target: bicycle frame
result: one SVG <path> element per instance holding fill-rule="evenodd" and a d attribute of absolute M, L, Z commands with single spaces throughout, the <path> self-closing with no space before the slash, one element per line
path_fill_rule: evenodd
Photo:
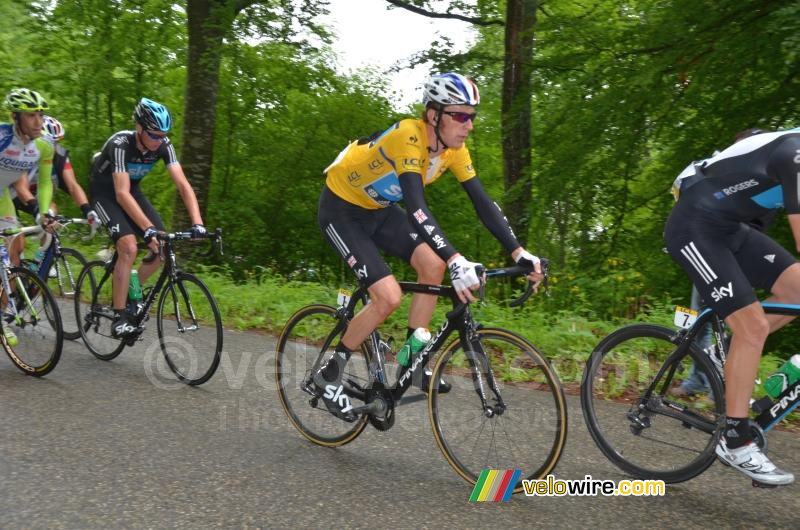
<path fill-rule="evenodd" d="M 388 386 L 386 379 L 385 352 L 386 348 L 377 331 L 371 333 L 368 340 L 373 357 L 369 370 L 374 381 L 389 391 L 393 402 L 399 405 L 425 399 L 425 395 L 414 396 L 401 402 L 403 396 L 413 383 L 414 375 L 426 366 L 434 354 L 446 346 L 451 335 L 455 332 L 459 333 L 462 348 L 476 366 L 479 360 L 486 370 L 488 386 L 495 398 L 496 403 L 490 406 L 485 383 L 480 370 L 472 370 L 473 382 L 485 412 L 489 416 L 502 413 L 506 407 L 495 381 L 491 365 L 481 344 L 475 333 L 478 325 L 473 318 L 468 304 L 460 302 L 453 287 L 447 286 L 422 284 L 413 282 L 398 282 L 403 293 L 418 293 L 450 298 L 455 308 L 446 314 L 446 318 L 439 329 L 421 351 L 415 354 L 409 366 L 401 368 L 397 380 L 393 386 Z M 356 305 L 361 301 L 365 306 L 369 300 L 366 289 L 360 286 L 346 305 L 340 308 L 338 314 L 339 322 L 325 340 L 321 353 L 312 367 L 306 385 L 310 384 L 312 375 L 318 370 L 324 354 L 330 347 L 333 340 L 345 327 L 354 314 Z M 527 269 L 518 266 L 486 271 L 487 277 L 498 277 L 519 275 Z M 354 387 L 350 391 L 352 396 L 364 401 L 366 396 L 366 389 Z M 353 410 L 358 413 L 376 411 L 368 404 Z M 531 293 L 525 292 L 524 299 Z"/>
<path fill-rule="evenodd" d="M 724 322 L 709 308 L 704 309 L 690 328 L 681 330 L 676 334 L 674 342 L 678 345 L 675 351 L 670 354 L 659 369 L 650 386 L 641 398 L 641 403 L 649 403 L 665 373 L 669 369 L 667 377 L 663 382 L 660 395 L 663 399 L 678 366 L 676 361 L 683 357 L 696 337 L 706 324 L 711 324 L 715 334 L 720 358 L 724 362 L 726 354 L 723 338 Z M 800 380 L 788 388 L 774 401 L 767 397 L 754 402 L 751 407 L 758 415 L 755 421 L 765 433 L 771 429 L 800 404 Z M 692 414 L 686 414 L 684 410 L 674 410 L 666 406 L 660 413 L 680 419 L 694 427 L 712 434 L 717 428 L 705 419 Z M 792 316 L 800 316 L 800 305 L 763 302 L 761 304 L 766 314 L 776 314 Z"/>

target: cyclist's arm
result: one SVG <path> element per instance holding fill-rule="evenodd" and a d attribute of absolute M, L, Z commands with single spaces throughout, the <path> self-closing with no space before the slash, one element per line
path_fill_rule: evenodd
<path fill-rule="evenodd" d="M 784 205 L 795 242 L 796 249 L 800 253 L 800 198 L 798 194 L 800 190 L 800 147 L 800 138 L 791 137 L 785 139 L 772 153 L 767 166 L 769 172 L 777 177 L 783 188 Z"/>
<path fill-rule="evenodd" d="M 428 207 L 424 197 L 424 189 L 421 174 L 412 172 L 406 172 L 398 176 L 409 221 L 411 225 L 440 258 L 447 262 L 459 253 L 454 248 L 446 239 L 438 223 Z"/>
<path fill-rule="evenodd" d="M 38 138 L 36 142 L 40 152 L 39 165 L 39 183 L 37 189 L 37 197 L 39 205 L 39 211 L 43 214 L 49 210 L 53 196 L 52 181 L 49 177 L 51 175 L 54 151 L 52 144 Z"/>
<path fill-rule="evenodd" d="M 175 185 L 189 214 L 192 224 L 203 224 L 199 206 L 195 193 L 184 173 L 181 165 L 177 162 L 167 165 L 167 170 Z"/>
<path fill-rule="evenodd" d="M 114 172 L 112 175 L 115 191 L 115 197 L 118 203 L 123 210 L 134 222 L 137 226 L 143 230 L 153 226 L 151 220 L 146 216 L 137 202 L 130 192 L 130 179 L 129 174 L 126 170 L 125 172 Z"/>
<path fill-rule="evenodd" d="M 17 196 L 21 203 L 27 205 L 28 202 L 36 198 L 33 195 L 30 190 L 30 183 L 27 172 L 21 176 L 13 185 L 17 194 Z"/>
<path fill-rule="evenodd" d="M 515 236 L 512 229 L 502 211 L 497 203 L 491 199 L 476 176 L 461 183 L 471 200 L 478 216 L 486 227 L 494 236 L 506 249 L 510 253 L 515 253 L 521 246 Z"/>
<path fill-rule="evenodd" d="M 86 204 L 89 202 L 83 189 L 77 181 L 71 163 L 67 157 L 62 173 L 59 177 L 66 187 L 75 204 L 79 206 Z"/>

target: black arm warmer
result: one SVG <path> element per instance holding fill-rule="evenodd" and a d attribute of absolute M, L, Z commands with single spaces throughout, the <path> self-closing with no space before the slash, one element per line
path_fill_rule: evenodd
<path fill-rule="evenodd" d="M 506 218 L 497 204 L 488 195 L 477 177 L 474 177 L 461 183 L 473 203 L 478 216 L 486 227 L 494 236 L 506 249 L 510 253 L 517 248 L 521 246 L 515 236 Z"/>
<path fill-rule="evenodd" d="M 399 176 L 399 180 L 409 221 L 411 225 L 423 239 L 445 262 L 457 253 L 453 246 L 448 242 L 436 220 L 427 206 L 424 196 L 424 188 L 421 175 L 413 172 L 405 172 Z"/>

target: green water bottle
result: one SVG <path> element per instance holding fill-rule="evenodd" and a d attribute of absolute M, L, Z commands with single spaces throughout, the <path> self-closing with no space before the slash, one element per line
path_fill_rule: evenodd
<path fill-rule="evenodd" d="M 131 272 L 130 279 L 128 296 L 129 300 L 134 302 L 138 302 L 142 300 L 142 291 L 137 270 L 133 269 Z"/>
<path fill-rule="evenodd" d="M 421 327 L 416 329 L 399 350 L 397 353 L 396 358 L 397 362 L 402 366 L 408 366 L 409 363 L 412 356 L 422 350 L 431 338 L 431 332 L 426 328 Z"/>
<path fill-rule="evenodd" d="M 770 397 L 776 398 L 790 386 L 800 380 L 800 354 L 795 354 L 781 366 L 781 368 L 767 379 L 764 385 L 765 390 Z"/>

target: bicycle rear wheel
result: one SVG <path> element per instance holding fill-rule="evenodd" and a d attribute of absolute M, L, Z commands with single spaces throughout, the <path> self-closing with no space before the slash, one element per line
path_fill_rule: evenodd
<path fill-rule="evenodd" d="M 562 387 L 556 374 L 543 354 L 524 338 L 510 331 L 494 328 L 483 328 L 476 331 L 485 356 L 481 351 L 465 352 L 459 338 L 450 343 L 441 354 L 435 366 L 429 390 L 429 416 L 436 441 L 445 458 L 461 477 L 475 485 L 483 470 L 522 470 L 514 488 L 514 494 L 523 490 L 522 479 L 541 479 L 553 471 L 563 451 L 567 433 L 567 409 Z M 476 391 L 478 379 L 482 382 L 492 414 L 487 414 Z M 448 393 L 438 393 L 438 383 L 440 376 L 453 386 Z M 489 380 L 494 380 L 502 400 L 498 400 L 490 389 Z"/>
<path fill-rule="evenodd" d="M 713 463 L 724 416 L 724 388 L 720 377 L 706 355 L 693 346 L 683 357 L 670 364 L 655 386 L 655 390 L 647 400 L 643 396 L 654 380 L 668 356 L 677 349 L 675 331 L 665 327 L 647 324 L 636 324 L 614 331 L 597 345 L 587 364 L 581 388 L 581 402 L 587 426 L 596 443 L 607 458 L 624 471 L 638 478 L 661 480 L 670 483 L 685 481 L 700 474 Z M 697 371 L 710 382 L 710 393 L 702 395 L 685 395 L 679 388 L 683 380 L 688 377 L 693 360 Z"/>
<path fill-rule="evenodd" d="M 68 248 L 61 248 L 61 255 L 55 258 L 51 271 L 56 273 L 52 276 L 48 275 L 47 283 L 57 302 L 62 316 L 62 326 L 64 330 L 64 337 L 69 340 L 74 340 L 80 338 L 80 332 L 75 311 L 75 296 L 78 276 L 87 262 L 79 251 Z"/>
<path fill-rule="evenodd" d="M 214 298 L 205 284 L 197 277 L 188 273 L 180 272 L 174 282 L 167 282 L 161 293 L 157 313 L 157 328 L 161 349 L 167 364 L 174 374 L 182 381 L 190 385 L 199 385 L 211 378 L 217 369 L 222 351 L 223 333 L 221 317 Z"/>
<path fill-rule="evenodd" d="M 111 274 L 106 274 L 107 262 L 97 260 L 90 262 L 84 267 L 79 276 L 76 284 L 75 311 L 76 317 L 79 324 L 79 332 L 86 346 L 94 356 L 102 360 L 111 360 L 117 357 L 125 347 L 125 341 L 112 337 L 112 325 L 116 315 L 113 310 L 112 291 L 112 281 Z"/>
<path fill-rule="evenodd" d="M 36 376 L 42 376 L 53 370 L 60 359 L 63 343 L 63 333 L 60 314 L 54 298 L 42 280 L 34 273 L 26 268 L 14 267 L 9 270 L 9 281 L 11 288 L 11 295 L 16 311 L 12 310 L 4 286 L 0 282 L 0 297 L 3 307 L 0 322 L 0 341 L 14 364 L 25 373 Z M 13 333 L 14 338 L 6 337 L 6 332 Z"/>
<path fill-rule="evenodd" d="M 309 440 L 317 444 L 330 447 L 341 446 L 354 440 L 366 427 L 368 419 L 367 415 L 362 415 L 353 423 L 348 423 L 332 415 L 318 396 L 311 380 L 312 368 L 323 351 L 323 363 L 333 352 L 333 348 L 338 342 L 343 330 L 337 330 L 337 310 L 327 305 L 316 304 L 301 308 L 289 319 L 278 340 L 276 356 L 276 378 L 280 400 L 284 410 L 293 425 Z M 368 366 L 372 356 L 366 347 L 359 352 L 354 352 L 346 366 L 343 380 L 347 386 L 363 389 L 368 388 L 370 381 Z M 363 404 L 353 398 L 353 407 Z"/>

